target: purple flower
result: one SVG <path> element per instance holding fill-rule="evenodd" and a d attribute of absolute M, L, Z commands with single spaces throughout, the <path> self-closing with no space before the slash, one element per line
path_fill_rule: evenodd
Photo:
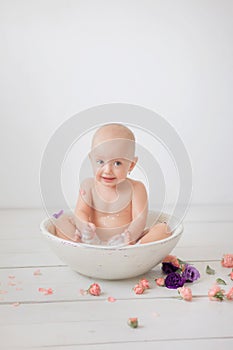
<path fill-rule="evenodd" d="M 165 280 L 165 286 L 170 289 L 176 289 L 183 286 L 185 282 L 185 278 L 182 277 L 179 273 L 173 272 L 169 274 L 168 274 Z"/>
<path fill-rule="evenodd" d="M 200 274 L 198 270 L 194 267 L 190 265 L 186 264 L 188 265 L 185 265 L 185 269 L 182 274 L 182 277 L 185 278 L 186 282 L 192 282 L 198 279 L 199 277 L 200 279 Z"/>
<path fill-rule="evenodd" d="M 162 265 L 162 270 L 165 274 L 169 274 L 178 270 L 180 268 L 176 266 L 169 262 L 163 262 Z"/>
<path fill-rule="evenodd" d="M 53 217 L 57 219 L 65 212 L 62 210 L 61 210 L 57 213 L 55 213 L 54 212 Z"/>

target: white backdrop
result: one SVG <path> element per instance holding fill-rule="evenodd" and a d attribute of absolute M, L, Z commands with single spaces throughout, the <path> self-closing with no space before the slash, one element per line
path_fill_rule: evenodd
<path fill-rule="evenodd" d="M 165 118 L 175 129 L 185 144 L 191 159 L 193 170 L 193 204 L 233 204 L 233 188 L 232 184 L 233 172 L 232 158 L 233 142 L 233 106 L 232 102 L 233 80 L 233 0 L 115 0 L 81 0 L 0 0 L 1 53 L 0 57 L 1 119 L 0 137 L 1 147 L 1 179 L 0 207 L 41 207 L 39 181 L 40 160 L 47 143 L 57 127 L 70 117 L 80 111 L 93 106 L 105 103 L 118 102 L 137 104 L 153 110 Z M 168 196 L 175 196 L 177 189 L 170 181 L 167 188 Z M 68 196 L 73 196 L 71 188 L 67 189 Z"/>

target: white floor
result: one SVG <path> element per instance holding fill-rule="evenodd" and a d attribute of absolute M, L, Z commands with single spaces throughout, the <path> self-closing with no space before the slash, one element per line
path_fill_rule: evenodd
<path fill-rule="evenodd" d="M 40 234 L 39 223 L 45 216 L 43 210 L 0 210 L 1 229 L 0 234 L 0 349 L 56 349 L 61 350 L 88 349 L 92 350 L 139 349 L 155 349 L 160 346 L 164 349 L 204 349 L 208 346 L 212 349 L 225 349 L 233 347 L 233 301 L 213 302 L 208 300 L 207 293 L 217 277 L 221 277 L 227 281 L 226 291 L 233 285 L 228 275 L 231 269 L 221 267 L 220 261 L 223 253 L 233 253 L 233 207 L 192 207 L 186 217 L 183 236 L 173 252 L 178 257 L 195 265 L 201 273 L 201 279 L 191 285 L 194 297 L 192 302 L 186 302 L 177 298 L 178 294 L 176 290 L 170 290 L 156 286 L 154 280 L 160 273 L 159 265 L 143 277 L 148 278 L 152 288 L 142 295 L 135 295 L 132 288 L 140 278 L 122 281 L 98 281 L 80 275 L 72 271 L 53 254 Z M 92 282 L 98 282 L 104 292 L 98 297 L 80 295 L 80 289 L 87 289 Z M 131 329 L 127 324 L 128 317 L 138 317 L 140 326 L 136 329 Z M 44 295 L 37 290 L 40 288 L 53 288 L 53 295 Z M 208 264 L 217 271 L 214 276 L 207 275 L 204 270 Z M 107 301 L 109 295 L 117 299 L 114 303 Z M 41 275 L 33 275 L 40 268 Z"/>

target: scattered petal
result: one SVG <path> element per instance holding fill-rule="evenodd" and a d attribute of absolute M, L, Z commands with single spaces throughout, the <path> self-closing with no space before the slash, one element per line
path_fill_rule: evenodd
<path fill-rule="evenodd" d="M 9 284 L 7 285 L 11 286 L 15 286 L 16 284 L 16 283 L 11 281 L 7 283 Z"/>
<path fill-rule="evenodd" d="M 88 291 L 83 289 L 80 289 L 80 293 L 81 295 L 85 295 L 88 294 Z"/>
<path fill-rule="evenodd" d="M 36 276 L 42 275 L 41 271 L 39 270 L 41 269 L 38 269 L 34 271 L 33 275 Z"/>
<path fill-rule="evenodd" d="M 24 289 L 22 288 L 16 288 L 16 291 L 20 291 Z"/>
<path fill-rule="evenodd" d="M 48 295 L 53 294 L 53 292 L 52 288 L 44 289 L 46 288 L 39 288 L 39 290 L 38 288 L 39 292 L 43 293 L 44 295 Z"/>
<path fill-rule="evenodd" d="M 208 265 L 207 265 L 206 269 L 206 273 L 210 275 L 214 275 L 215 274 L 215 270 L 213 269 Z"/>
<path fill-rule="evenodd" d="M 65 212 L 62 210 L 61 210 L 57 213 L 55 213 L 54 212 L 53 217 L 57 219 Z"/>
<path fill-rule="evenodd" d="M 108 302 L 115 302 L 117 300 L 113 297 L 108 297 L 107 301 L 108 299 Z"/>
<path fill-rule="evenodd" d="M 5 290 L 0 290 L 0 294 L 7 294 L 9 292 Z"/>
<path fill-rule="evenodd" d="M 14 279 L 16 277 L 13 275 L 9 275 L 8 278 L 10 279 Z"/>
<path fill-rule="evenodd" d="M 17 307 L 21 305 L 20 304 L 19 302 L 16 302 L 12 304 L 13 307 Z"/>
<path fill-rule="evenodd" d="M 226 285 L 226 283 L 223 279 L 219 278 L 217 278 L 216 281 L 216 283 L 222 285 Z"/>
<path fill-rule="evenodd" d="M 132 328 L 137 328 L 138 326 L 138 318 L 134 317 L 135 318 L 129 318 L 127 324 L 128 322 L 128 325 Z"/>

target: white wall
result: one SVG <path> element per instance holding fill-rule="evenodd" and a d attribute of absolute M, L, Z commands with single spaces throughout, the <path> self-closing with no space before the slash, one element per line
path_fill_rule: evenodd
<path fill-rule="evenodd" d="M 116 0 L 81 0 L 0 0 L 1 53 L 0 57 L 1 119 L 0 137 L 1 147 L 1 178 L 0 207 L 41 207 L 39 184 L 39 168 L 43 151 L 49 139 L 58 126 L 71 116 L 86 108 L 104 103 L 119 102 L 137 104 L 153 110 L 165 118 L 176 130 L 182 139 L 190 155 L 193 168 L 193 190 L 192 203 L 197 204 L 229 204 L 233 202 L 233 188 L 232 184 L 233 172 L 232 158 L 233 140 L 232 94 L 233 88 L 233 0 Z"/>

